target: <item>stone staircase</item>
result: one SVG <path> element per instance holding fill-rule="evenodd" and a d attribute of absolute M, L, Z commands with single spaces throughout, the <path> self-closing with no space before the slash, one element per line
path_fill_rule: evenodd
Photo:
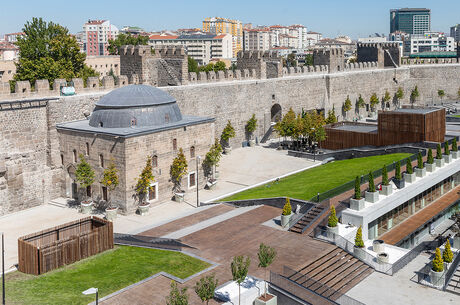
<path fill-rule="evenodd" d="M 69 206 L 69 201 L 72 201 L 72 199 L 68 198 L 67 198 L 60 197 L 53 199 L 48 202 L 48 204 L 59 207 L 64 208 L 68 208 Z"/>
<path fill-rule="evenodd" d="M 306 265 L 296 273 L 290 277 L 290 279 L 322 296 L 332 300 L 336 300 L 372 273 L 373 269 L 348 253 L 337 247 L 316 260 Z"/>
<path fill-rule="evenodd" d="M 177 86 L 181 85 L 181 82 L 177 77 L 175 73 L 175 72 L 164 59 L 159 59 L 159 61 L 160 63 L 167 72 L 171 81 L 170 83 L 169 81 L 169 85 Z"/>
<path fill-rule="evenodd" d="M 320 213 L 322 213 L 325 208 L 326 207 L 322 206 L 318 205 L 309 210 L 291 229 L 290 227 L 290 231 L 301 234 L 304 233 L 308 234 L 309 232 L 306 231 L 302 232 L 306 226 L 311 226 L 313 221 L 315 221 L 315 220 Z"/>
<path fill-rule="evenodd" d="M 446 288 L 446 291 L 459 295 L 460 295 L 460 265 L 458 265 L 456 270 L 448 284 Z"/>

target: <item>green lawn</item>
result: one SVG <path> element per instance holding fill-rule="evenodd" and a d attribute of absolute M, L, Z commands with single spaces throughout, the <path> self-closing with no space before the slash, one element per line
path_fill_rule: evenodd
<path fill-rule="evenodd" d="M 159 272 L 164 271 L 183 279 L 210 266 L 208 263 L 178 252 L 123 246 L 114 249 L 70 265 L 39 276 L 28 275 L 18 272 L 11 273 L 6 276 L 6 292 L 8 304 L 87 304 L 95 299 L 95 296 L 83 296 L 82 291 L 92 287 L 98 287 L 100 297 L 107 295 Z"/>
<path fill-rule="evenodd" d="M 405 158 L 411 155 L 406 153 L 383 155 L 351 159 L 347 160 L 337 161 L 316 167 L 287 177 L 280 180 L 278 184 L 271 183 L 257 187 L 244 191 L 223 199 L 220 201 L 226 201 L 275 197 L 283 197 L 285 196 L 298 199 L 309 200 L 318 193 L 321 193 L 339 186 L 353 179 L 359 175 L 364 175 L 369 173 L 391 163 Z"/>
<path fill-rule="evenodd" d="M 453 117 L 457 117 L 460 118 L 460 115 L 453 115 Z"/>

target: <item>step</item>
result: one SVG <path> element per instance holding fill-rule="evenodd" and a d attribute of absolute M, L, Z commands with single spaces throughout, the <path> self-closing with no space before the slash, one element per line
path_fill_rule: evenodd
<path fill-rule="evenodd" d="M 329 286 L 329 282 L 333 280 L 333 279 L 347 270 L 350 266 L 350 264 L 354 264 L 355 262 L 356 261 L 350 262 L 347 258 L 343 258 L 341 261 L 337 262 L 333 265 L 327 270 L 322 271 L 316 278 L 313 278 L 323 285 Z M 310 287 L 310 289 L 315 290 L 320 289 L 321 291 L 321 286 L 317 284 Z M 321 294 L 325 289 L 322 291 L 317 293 Z"/>
<path fill-rule="evenodd" d="M 356 283 L 353 285 L 355 285 L 361 281 L 364 277 L 361 277 L 361 275 L 364 275 L 365 271 L 369 269 L 369 267 L 368 266 L 363 264 L 351 272 L 347 274 L 346 275 L 345 272 L 340 281 L 335 283 L 331 288 L 336 291 L 343 293 L 342 291 L 347 291 L 353 287 L 351 283 Z"/>
<path fill-rule="evenodd" d="M 328 286 L 334 290 L 336 291 L 343 287 L 348 280 L 346 279 L 350 278 L 354 278 L 356 274 L 364 271 L 368 266 L 360 262 L 358 262 L 353 264 L 343 272 L 335 277 L 330 281 L 328 282 Z"/>
<path fill-rule="evenodd" d="M 336 267 L 340 267 L 340 266 L 349 262 L 349 259 L 344 255 L 337 255 L 326 262 L 319 267 L 323 267 L 320 270 L 312 271 L 308 274 L 307 275 L 312 278 L 316 280 L 318 280 L 323 277 L 327 275 L 328 273 L 333 271 Z"/>
<path fill-rule="evenodd" d="M 320 267 L 326 262 L 335 257 L 339 255 L 343 257 L 343 253 L 345 253 L 342 249 L 338 248 L 337 248 L 332 251 L 301 269 L 301 270 L 298 271 L 303 274 L 308 274 L 317 268 Z"/>
<path fill-rule="evenodd" d="M 353 257 L 351 260 L 347 261 L 343 264 L 341 266 L 337 266 L 337 268 L 331 272 L 321 279 L 321 283 L 325 284 L 325 285 L 329 286 L 331 281 L 336 278 L 339 274 L 341 274 L 347 270 L 350 266 L 351 265 L 355 264 L 358 260 L 357 259 Z M 325 291 L 322 291 L 318 293 L 321 293 Z"/>

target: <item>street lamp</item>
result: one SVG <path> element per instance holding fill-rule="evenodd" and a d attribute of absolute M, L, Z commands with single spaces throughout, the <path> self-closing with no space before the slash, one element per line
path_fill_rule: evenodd
<path fill-rule="evenodd" d="M 196 183 L 197 201 L 197 207 L 201 206 L 200 205 L 199 198 L 199 163 L 201 159 L 202 158 L 198 155 L 196 158 Z"/>
<path fill-rule="evenodd" d="M 85 296 L 86 295 L 96 294 L 96 305 L 98 305 L 98 288 L 90 288 L 82 292 Z"/>
<path fill-rule="evenodd" d="M 4 234 L 5 233 L 1 232 L 2 238 L 2 304 L 4 305 L 6 304 L 5 297 L 5 265 L 4 244 Z"/>

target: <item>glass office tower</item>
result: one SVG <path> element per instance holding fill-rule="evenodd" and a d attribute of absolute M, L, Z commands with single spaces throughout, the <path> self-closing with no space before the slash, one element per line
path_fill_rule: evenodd
<path fill-rule="evenodd" d="M 397 31 L 404 32 L 408 34 L 423 34 L 431 30 L 431 10 L 424 8 L 404 8 L 400 9 L 396 9 L 390 10 L 390 33 L 393 33 Z"/>

